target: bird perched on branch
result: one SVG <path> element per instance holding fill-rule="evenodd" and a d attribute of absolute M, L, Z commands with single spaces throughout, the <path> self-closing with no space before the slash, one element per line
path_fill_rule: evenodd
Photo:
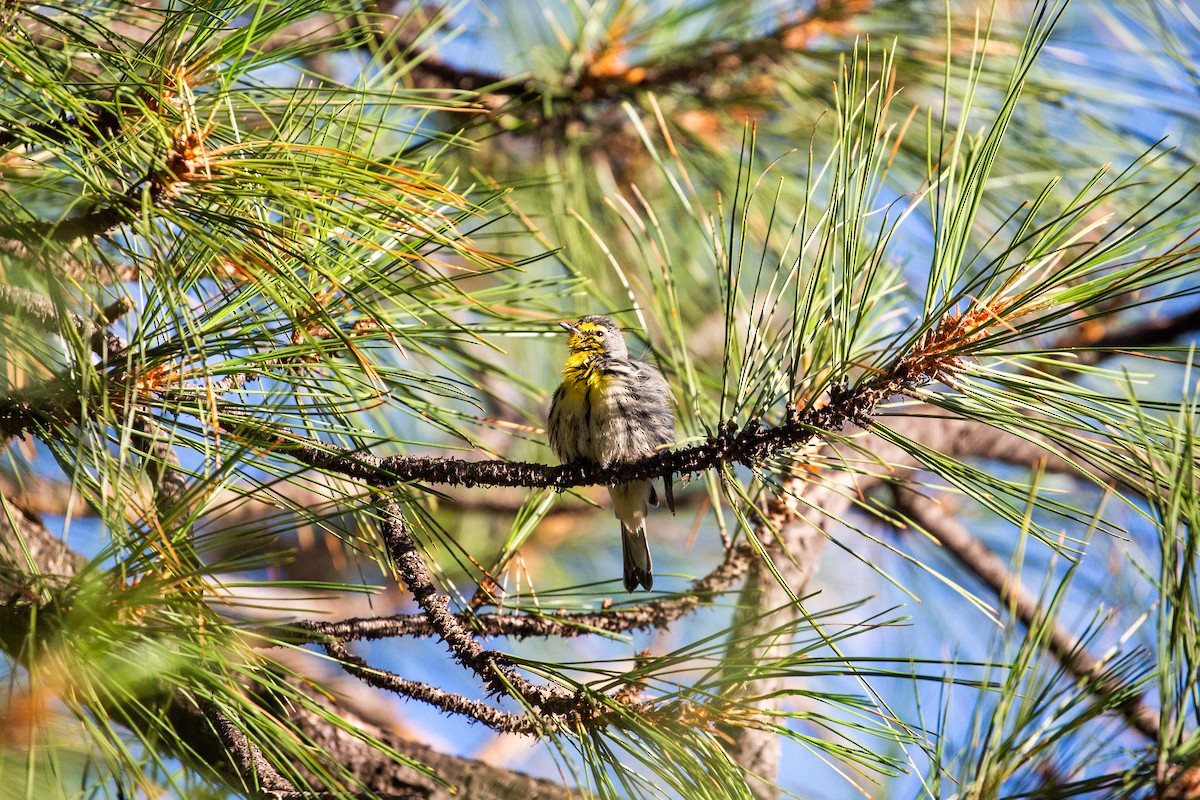
<path fill-rule="evenodd" d="M 601 466 L 638 461 L 674 441 L 673 396 L 664 378 L 653 366 L 630 358 L 622 333 L 610 319 L 602 316 L 585 316 L 576 323 L 560 323 L 569 334 L 570 353 L 563 371 L 563 382 L 554 393 L 548 420 L 549 444 L 564 463 L 593 463 Z M 659 505 L 652 481 L 641 480 L 608 487 L 615 514 L 621 525 L 624 565 L 624 587 L 631 592 L 638 586 L 653 589 L 652 561 L 646 537 L 645 522 L 649 506 Z M 670 476 L 666 476 L 665 491 L 669 506 L 673 507 Z"/>

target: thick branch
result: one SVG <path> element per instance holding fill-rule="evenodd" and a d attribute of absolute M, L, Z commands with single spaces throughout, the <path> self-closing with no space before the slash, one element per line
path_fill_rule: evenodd
<path fill-rule="evenodd" d="M 42 583 L 48 581 L 55 585 L 65 583 L 86 565 L 86 559 L 69 548 L 33 517 L 22 512 L 0 495 L 0 606 L 9 606 L 38 595 Z"/>

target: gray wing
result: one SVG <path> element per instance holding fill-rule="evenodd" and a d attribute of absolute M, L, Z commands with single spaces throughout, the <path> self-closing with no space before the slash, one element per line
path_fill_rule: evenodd
<path fill-rule="evenodd" d="M 668 383 L 656 368 L 644 362 L 634 361 L 635 379 L 638 390 L 647 401 L 653 398 L 661 402 L 649 402 L 644 404 L 647 416 L 644 423 L 650 431 L 653 444 L 659 446 L 673 443 L 675 439 L 675 423 L 674 412 L 675 400 Z"/>
<path fill-rule="evenodd" d="M 666 380 L 656 368 L 643 362 L 633 362 L 635 366 L 635 380 L 642 395 L 647 398 L 654 397 L 659 398 L 661 402 L 646 404 L 649 408 L 645 425 L 650 431 L 651 443 L 655 446 L 669 445 L 675 441 L 674 397 Z M 673 514 L 675 510 L 672 476 L 668 473 L 664 478 L 664 493 L 668 508 Z M 657 493 L 651 483 L 650 505 L 658 506 Z"/>

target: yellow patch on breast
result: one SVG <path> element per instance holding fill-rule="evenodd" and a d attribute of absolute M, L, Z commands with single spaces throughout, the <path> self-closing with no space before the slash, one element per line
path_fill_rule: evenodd
<path fill-rule="evenodd" d="M 593 393 L 602 393 L 611 379 L 594 366 L 594 354 L 582 352 L 573 354 L 569 357 L 563 370 L 563 399 L 572 404 L 583 404 L 590 389 Z"/>

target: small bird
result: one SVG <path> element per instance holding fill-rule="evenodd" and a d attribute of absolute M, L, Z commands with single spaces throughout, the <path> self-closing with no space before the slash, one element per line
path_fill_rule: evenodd
<path fill-rule="evenodd" d="M 568 341 L 570 352 L 564 368 L 562 382 L 553 395 L 547 423 L 550 445 L 563 463 L 591 463 L 603 466 L 640 460 L 675 440 L 673 397 L 665 379 L 653 366 L 630 358 L 622 333 L 610 319 L 602 316 L 585 316 L 576 323 L 559 323 L 570 335 Z M 652 561 L 646 537 L 645 522 L 649 506 L 659 505 L 652 481 L 645 480 L 609 486 L 615 515 L 621 524 L 624 567 L 624 587 L 631 592 L 639 585 L 651 591 L 653 582 Z M 669 475 L 664 488 L 669 506 L 674 506 Z"/>

